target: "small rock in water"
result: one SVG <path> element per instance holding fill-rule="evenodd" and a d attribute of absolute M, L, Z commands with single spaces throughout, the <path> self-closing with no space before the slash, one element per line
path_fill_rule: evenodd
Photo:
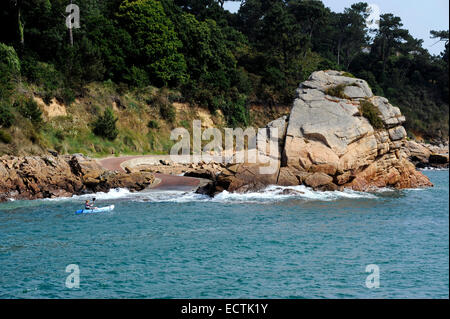
<path fill-rule="evenodd" d="M 305 193 L 302 191 L 291 189 L 285 189 L 280 193 L 283 195 L 300 195 Z"/>

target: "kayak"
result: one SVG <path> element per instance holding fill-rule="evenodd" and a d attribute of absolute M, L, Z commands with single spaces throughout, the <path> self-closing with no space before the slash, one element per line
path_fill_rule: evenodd
<path fill-rule="evenodd" d="M 114 210 L 115 206 L 113 205 L 108 206 L 99 208 L 91 209 L 86 209 L 78 210 L 77 209 L 76 214 L 89 214 L 102 212 L 106 212 Z"/>

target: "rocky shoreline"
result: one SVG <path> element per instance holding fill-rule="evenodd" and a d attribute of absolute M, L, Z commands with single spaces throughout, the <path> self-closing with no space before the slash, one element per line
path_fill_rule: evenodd
<path fill-rule="evenodd" d="M 411 162 L 416 165 L 416 167 L 420 169 L 428 168 L 449 169 L 449 144 L 446 140 L 445 144 L 435 145 L 413 141 L 410 140 L 406 142 L 404 149 L 405 152 L 408 156 Z"/>
<path fill-rule="evenodd" d="M 448 144 L 436 146 L 408 140 L 403 125 L 405 118 L 397 107 L 392 106 L 385 97 L 374 96 L 366 81 L 346 76 L 341 71 L 315 71 L 309 79 L 300 85 L 290 114 L 270 122 L 266 127 L 268 139 L 256 139 L 258 158 L 256 163 L 234 163 L 224 164 L 220 162 L 181 164 L 173 163 L 168 156 L 160 159 L 156 156 L 136 156 L 120 158 L 111 158 L 98 161 L 79 154 L 61 156 L 52 151 L 47 156 L 30 156 L 22 157 L 0 156 L 0 201 L 11 199 L 34 199 L 67 196 L 105 191 L 115 188 L 126 188 L 132 191 L 139 191 L 160 183 L 169 187 L 184 185 L 196 190 L 200 193 L 212 196 L 223 191 L 236 192 L 259 191 L 270 185 L 290 186 L 303 185 L 322 191 L 349 189 L 360 191 L 369 191 L 379 187 L 412 188 L 433 186 L 429 179 L 418 170 L 425 167 L 448 168 Z M 275 171 L 268 174 L 262 174 L 260 170 L 269 157 L 276 163 Z M 269 150 L 273 140 L 271 133 L 274 128 L 279 129 L 275 154 Z M 187 177 L 173 176 L 182 174 Z"/>
<path fill-rule="evenodd" d="M 32 156 L 22 157 L 4 156 L 0 157 L 0 201 L 6 201 L 10 199 L 21 200 L 61 197 L 106 191 L 116 188 L 126 188 L 132 191 L 141 191 L 156 182 L 154 175 L 146 172 L 130 173 L 108 170 L 99 165 L 97 161 L 79 154 L 73 155 L 60 156 L 54 153 L 44 156 Z"/>

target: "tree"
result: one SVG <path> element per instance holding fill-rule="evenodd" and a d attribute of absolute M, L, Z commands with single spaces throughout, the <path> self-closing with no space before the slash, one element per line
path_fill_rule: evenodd
<path fill-rule="evenodd" d="M 449 30 L 437 31 L 432 30 L 431 32 L 430 30 L 431 38 L 434 39 L 438 39 L 438 42 L 444 42 L 445 44 L 445 48 L 443 53 L 442 51 L 442 58 L 448 62 L 448 52 L 449 46 L 448 48 L 449 42 Z"/>
<path fill-rule="evenodd" d="M 160 2 L 153 0 L 138 0 L 134 1 L 126 0 L 120 5 L 118 16 L 120 22 L 126 29 L 129 33 L 134 35 L 134 41 L 131 54 L 132 58 L 131 64 L 142 65 L 148 73 L 154 84 L 160 86 L 179 83 L 185 80 L 186 65 L 183 55 L 178 52 L 182 46 L 181 42 L 178 38 L 171 20 L 166 15 Z"/>
<path fill-rule="evenodd" d="M 295 0 L 288 2 L 288 10 L 293 14 L 300 28 L 302 34 L 305 38 L 303 53 L 304 58 L 309 50 L 307 49 L 312 49 L 312 46 L 314 34 L 319 28 L 324 26 L 327 22 L 329 14 L 329 11 L 324 5 L 321 1 L 309 1 Z"/>
<path fill-rule="evenodd" d="M 408 38 L 409 34 L 408 30 L 400 28 L 403 26 L 400 17 L 397 17 L 392 14 L 384 14 L 380 16 L 380 26 L 375 39 L 374 44 L 376 48 L 377 46 L 379 56 L 382 63 L 382 75 L 384 76 L 386 67 L 386 63 L 388 58 L 392 54 L 394 50 L 398 49 L 403 42 Z"/>
<path fill-rule="evenodd" d="M 47 13 L 51 6 L 50 0 L 7 0 L 8 3 L 4 3 L 3 5 L 6 5 L 6 10 L 10 12 L 12 16 L 14 16 L 16 27 L 16 31 L 17 39 L 21 46 L 23 47 L 25 43 L 25 25 L 26 27 L 28 17 L 33 15 L 33 12 L 39 10 L 45 10 Z"/>
<path fill-rule="evenodd" d="M 368 43 L 369 38 L 367 32 L 366 20 L 368 16 L 367 9 L 367 3 L 355 3 L 350 8 L 346 8 L 343 13 L 337 15 L 337 25 L 336 29 L 337 33 L 336 35 L 337 41 L 337 64 L 340 65 L 342 55 L 342 61 L 346 70 L 348 70 L 353 60 Z"/>
<path fill-rule="evenodd" d="M 118 136 L 118 130 L 116 126 L 117 118 L 115 117 L 112 109 L 108 107 L 105 110 L 103 116 L 100 115 L 97 119 L 93 124 L 93 130 L 94 134 L 105 138 L 112 141 Z"/>

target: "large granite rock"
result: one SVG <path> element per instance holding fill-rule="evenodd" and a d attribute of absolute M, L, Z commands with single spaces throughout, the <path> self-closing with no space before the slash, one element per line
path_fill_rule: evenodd
<path fill-rule="evenodd" d="M 401 125 L 405 120 L 398 107 L 392 106 L 386 98 L 374 96 L 366 81 L 345 76 L 343 72 L 335 71 L 319 71 L 313 73 L 308 80 L 300 84 L 289 117 L 284 117 L 271 122 L 267 127 L 278 127 L 282 133 L 279 142 L 281 152 L 279 168 L 276 173 L 266 175 L 258 173 L 259 164 L 237 164 L 225 170 L 216 177 L 217 190 L 241 191 L 258 190 L 270 184 L 276 184 L 289 186 L 303 184 L 319 190 L 333 190 L 347 188 L 363 191 L 367 191 L 377 187 L 411 188 L 417 187 L 433 186 L 427 177 L 417 170 L 407 157 L 411 156 L 405 151 L 406 139 L 406 131 Z M 377 110 L 384 127 L 375 129 L 367 119 L 361 115 L 360 105 L 363 100 L 370 102 Z M 329 95 L 337 85 L 343 88 L 344 98 Z M 258 140 L 258 144 L 268 142 Z M 438 161 L 445 161 L 441 156 Z"/>
<path fill-rule="evenodd" d="M 63 156 L 48 155 L 46 156 L 32 156 L 24 157 L 4 156 L 0 157 L 0 201 L 4 201 L 8 199 L 33 199 L 58 197 L 102 191 L 107 191 L 113 188 L 127 188 L 133 191 L 142 190 L 151 184 L 154 180 L 153 174 L 144 172 L 126 173 L 106 170 L 99 165 L 97 161 L 81 155 Z"/>
<path fill-rule="evenodd" d="M 431 186 L 429 180 L 415 169 L 401 150 L 405 143 L 406 131 L 401 125 L 405 120 L 398 108 L 393 106 L 383 97 L 374 96 L 365 81 L 344 76 L 342 72 L 332 71 L 319 71 L 313 73 L 307 81 L 301 84 L 291 112 L 284 147 L 282 162 L 283 166 L 290 167 L 310 173 L 320 172 L 328 175 L 337 185 L 358 190 L 368 190 L 373 187 L 383 187 L 387 186 L 400 188 L 411 187 Z M 384 128 L 374 129 L 370 122 L 360 114 L 359 107 L 362 100 L 367 100 L 378 109 Z M 340 85 L 346 85 L 344 91 L 346 99 L 327 95 L 328 89 Z"/>

